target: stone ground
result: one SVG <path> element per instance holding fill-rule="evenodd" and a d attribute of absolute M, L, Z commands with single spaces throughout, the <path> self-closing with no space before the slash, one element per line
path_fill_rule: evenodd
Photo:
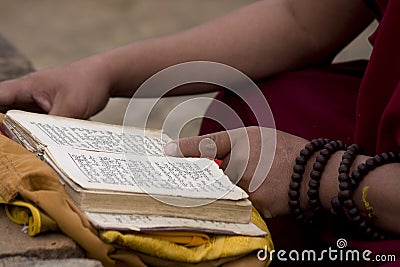
<path fill-rule="evenodd" d="M 30 59 L 36 69 L 41 69 L 70 62 L 77 59 L 137 40 L 171 33 L 185 29 L 228 12 L 233 9 L 255 1 L 253 0 L 146 0 L 84 0 L 57 1 L 51 0 L 40 0 L 34 1 L 15 0 L 0 2 L 0 33 L 15 45 L 26 57 Z M 32 238 L 21 232 L 21 227 L 10 222 L 5 216 L 2 208 L 0 208 L 0 267 L 7 266 L 82 266 L 93 267 L 102 266 L 98 262 L 82 259 L 84 253 L 72 240 L 60 234 L 47 234 Z M 355 58 L 366 58 L 370 52 L 370 47 L 365 39 L 375 27 L 375 23 L 335 59 L 339 61 Z M 115 99 L 110 102 L 104 111 L 92 118 L 96 120 L 121 124 L 128 100 Z M 150 119 L 150 126 L 158 127 L 164 118 L 176 104 L 189 98 L 170 98 L 161 103 Z M 197 133 L 199 124 L 198 120 L 184 128 L 182 135 L 190 136 Z M 193 116 L 202 115 L 206 109 L 206 105 L 193 106 Z M 140 109 L 149 103 L 144 100 L 138 107 L 138 117 L 140 117 Z M 5 65 L 9 63 L 0 61 L 0 67 Z"/>

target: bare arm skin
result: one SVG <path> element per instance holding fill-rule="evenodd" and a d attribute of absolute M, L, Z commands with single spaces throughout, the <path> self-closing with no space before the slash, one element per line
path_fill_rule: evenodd
<path fill-rule="evenodd" d="M 371 22 L 372 18 L 362 0 L 264 0 L 242 8 L 227 15 L 186 31 L 163 37 L 145 40 L 131 44 L 66 65 L 36 72 L 21 78 L 0 83 L 0 105 L 3 112 L 11 108 L 34 110 L 42 110 L 51 114 L 82 118 L 88 118 L 103 109 L 110 97 L 130 97 L 142 82 L 161 69 L 182 62 L 198 60 L 206 60 L 224 63 L 237 68 L 254 79 L 264 78 L 277 73 L 306 66 L 329 62 L 334 56 L 339 51 L 365 28 Z M 196 85 L 178 88 L 173 94 L 187 94 L 208 92 L 217 88 Z M 148 92 L 150 97 L 153 92 Z"/>
<path fill-rule="evenodd" d="M 370 15 L 362 0 L 324 0 L 320 1 L 310 0 L 269 0 L 257 2 L 233 12 L 225 16 L 186 31 L 170 36 L 140 42 L 119 48 L 103 55 L 111 70 L 113 79 L 112 83 L 113 91 L 112 95 L 121 96 L 132 96 L 132 88 L 137 88 L 147 77 L 168 66 L 187 61 L 202 60 L 221 62 L 232 66 L 242 71 L 253 79 L 260 79 L 280 72 L 311 65 L 329 62 L 338 52 L 361 32 L 371 21 Z M 204 92 L 207 88 L 195 86 L 188 89 L 182 88 L 175 93 L 182 94 Z"/>

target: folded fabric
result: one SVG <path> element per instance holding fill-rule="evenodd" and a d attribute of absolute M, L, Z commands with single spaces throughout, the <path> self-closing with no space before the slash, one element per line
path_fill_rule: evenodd
<path fill-rule="evenodd" d="M 51 231 L 57 231 L 59 230 L 55 221 L 53 220 L 45 214 L 41 212 L 33 205 L 29 203 L 24 201 L 17 200 L 10 202 L 6 202 L 0 195 L 0 204 L 5 204 L 5 212 L 8 217 L 12 221 L 17 224 L 24 225 L 28 226 L 27 231 L 30 236 L 34 236 L 40 233 Z"/>
<path fill-rule="evenodd" d="M 140 233 L 124 234 L 117 231 L 100 231 L 100 237 L 103 241 L 150 255 L 180 262 L 190 262 L 195 263 L 229 257 L 242 256 L 256 250 L 263 249 L 267 246 L 272 247 L 272 244 L 267 242 L 265 237 L 225 236 L 221 235 L 210 236 L 202 233 L 182 231 L 158 231 L 144 234 Z M 6 202 L 0 195 L 0 203 L 5 205 L 5 210 L 8 217 L 15 223 L 28 226 L 28 234 L 32 236 L 49 231 L 57 231 L 58 229 L 56 222 L 50 218 L 33 205 L 25 201 L 18 200 L 10 202 Z M 258 223 L 260 227 L 267 231 L 265 224 L 258 222 L 261 218 L 255 209 L 253 210 L 252 221 Z"/>
<path fill-rule="evenodd" d="M 217 259 L 242 255 L 246 255 L 252 252 L 267 248 L 273 249 L 273 245 L 271 241 L 270 237 L 230 236 L 224 235 L 219 235 L 211 236 L 208 242 L 190 247 L 180 245 L 170 240 L 159 239 L 149 236 L 138 234 L 124 234 L 117 231 L 102 231 L 99 236 L 108 243 L 115 244 L 148 254 L 149 255 L 182 262 L 198 263 Z M 256 210 L 253 208 L 252 221 L 262 229 L 267 232 L 269 232 L 264 222 Z M 174 235 L 173 231 L 170 235 Z"/>
<path fill-rule="evenodd" d="M 209 236 L 197 233 L 192 235 L 180 232 L 173 234 L 158 233 L 154 236 L 147 234 L 124 234 L 113 231 L 103 231 L 99 233 L 76 206 L 68 196 L 59 180 L 58 176 L 51 167 L 18 144 L 4 136 L 0 135 L 0 189 L 1 203 L 5 204 L 7 214 L 14 222 L 29 225 L 28 232 L 32 236 L 45 231 L 58 229 L 78 243 L 87 253 L 88 257 L 100 260 L 104 266 L 222 266 L 265 266 L 270 263 L 258 261 L 254 252 L 260 249 L 273 249 L 270 233 L 265 237 L 221 236 Z M 266 225 L 259 215 L 254 211 L 252 221 L 268 232 Z"/>

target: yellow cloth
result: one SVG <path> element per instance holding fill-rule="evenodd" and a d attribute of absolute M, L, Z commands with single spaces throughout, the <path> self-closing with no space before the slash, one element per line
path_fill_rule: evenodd
<path fill-rule="evenodd" d="M 0 204 L 5 204 L 5 212 L 10 220 L 17 224 L 28 226 L 28 233 L 30 236 L 34 236 L 40 233 L 59 230 L 56 223 L 50 218 L 43 213 L 39 211 L 39 209 L 33 205 L 27 202 L 18 200 L 10 202 L 5 201 L 0 195 Z M 151 233 L 143 234 L 141 235 L 149 238 L 160 239 L 164 240 L 188 247 L 199 246 L 205 244 L 210 241 L 210 237 L 206 234 L 197 232 L 182 231 L 156 231 Z"/>
<path fill-rule="evenodd" d="M 195 263 L 212 260 L 220 258 L 244 255 L 256 250 L 267 248 L 273 249 L 273 245 L 269 238 L 263 237 L 231 236 L 220 235 L 210 236 L 202 233 L 181 231 L 161 231 L 148 234 L 126 234 L 116 231 L 100 231 L 100 238 L 104 241 L 111 244 L 114 243 L 121 246 L 153 256 L 175 261 Z M 29 225 L 28 232 L 30 236 L 51 230 L 58 230 L 57 225 L 51 218 L 40 212 L 38 208 L 28 202 L 16 200 L 17 201 L 7 202 L 0 196 L 0 204 L 6 204 L 5 210 L 7 215 L 13 222 L 23 225 Z M 268 229 L 256 210 L 254 208 L 251 220 L 267 233 Z"/>
<path fill-rule="evenodd" d="M 15 223 L 28 226 L 28 235 L 33 236 L 48 231 L 57 231 L 58 229 L 57 224 L 51 218 L 46 215 L 42 213 L 33 205 L 27 202 L 18 200 L 7 203 L 0 195 L 0 204 L 5 204 L 5 212 L 8 217 Z"/>
<path fill-rule="evenodd" d="M 181 266 L 212 267 L 219 266 L 228 267 L 255 266 L 259 267 L 268 265 L 270 263 L 257 261 L 256 252 L 260 249 L 273 249 L 270 233 L 265 237 L 222 236 L 200 237 L 207 243 L 200 243 L 185 247 L 194 240 L 192 236 L 166 236 L 162 233 L 157 236 L 141 235 L 127 235 L 113 231 L 104 231 L 99 233 L 89 222 L 68 196 L 60 183 L 57 175 L 50 167 L 20 145 L 0 134 L 0 195 L 7 210 L 7 215 L 15 222 L 29 225 L 29 234 L 34 235 L 44 231 L 58 229 L 78 243 L 87 253 L 88 257 L 100 260 L 104 266 L 134 266 L 143 267 L 148 265 L 153 266 Z M 265 230 L 269 231 L 258 213 L 254 212 L 252 218 L 255 223 Z"/>

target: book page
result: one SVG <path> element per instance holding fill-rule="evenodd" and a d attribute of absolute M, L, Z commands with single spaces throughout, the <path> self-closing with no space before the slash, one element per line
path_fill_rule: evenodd
<path fill-rule="evenodd" d="M 241 199 L 249 197 L 244 191 L 233 184 L 213 160 L 202 158 L 188 158 L 132 156 L 125 158 L 123 154 L 117 154 L 80 150 L 65 147 L 61 151 L 59 148 L 48 146 L 49 156 L 54 162 L 56 166 L 61 166 L 64 173 L 83 188 L 121 191 L 128 192 L 146 193 L 155 195 L 178 196 L 191 198 L 224 199 Z"/>
<path fill-rule="evenodd" d="M 132 127 L 126 127 L 82 120 L 46 115 L 17 111 L 10 111 L 6 114 L 18 123 L 29 132 L 43 145 L 57 145 L 71 147 L 88 150 L 105 151 L 117 153 L 131 153 L 137 155 L 141 155 L 162 156 L 164 146 L 170 139 L 159 131 L 154 131 L 144 130 Z"/>
<path fill-rule="evenodd" d="M 88 212 L 84 212 L 89 221 L 96 227 L 102 229 L 127 230 L 151 232 L 152 231 L 195 231 L 216 234 L 235 235 L 258 236 L 265 236 L 268 234 L 251 222 L 245 224 L 225 222 L 221 222 L 182 218 L 148 215 L 122 214 Z"/>

